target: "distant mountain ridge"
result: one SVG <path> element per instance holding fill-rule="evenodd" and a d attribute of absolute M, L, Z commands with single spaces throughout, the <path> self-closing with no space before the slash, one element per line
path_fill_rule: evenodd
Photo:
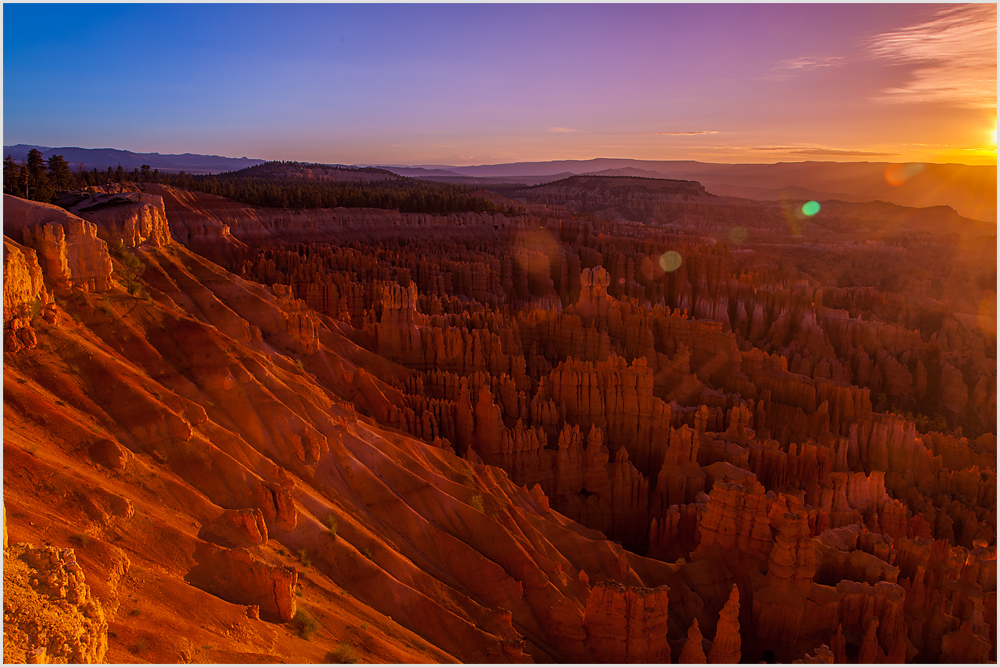
<path fill-rule="evenodd" d="M 180 154 L 141 153 L 124 150 L 105 148 L 92 149 L 75 147 L 60 147 L 56 148 L 32 145 L 19 144 L 11 146 L 3 146 L 3 157 L 10 155 L 15 160 L 23 160 L 31 149 L 38 149 L 46 159 L 52 155 L 61 155 L 75 171 L 78 165 L 87 170 L 96 168 L 102 170 L 120 165 L 125 169 L 130 170 L 146 165 L 163 172 L 176 173 L 182 171 L 193 174 L 205 174 L 239 170 L 263 163 L 266 160 L 243 157 L 239 158 L 188 153 Z"/>
<path fill-rule="evenodd" d="M 416 166 L 361 165 L 381 168 L 402 176 L 453 184 L 484 185 L 488 183 L 536 185 L 578 175 L 630 176 L 698 181 L 712 194 L 762 200 L 796 199 L 837 200 L 856 203 L 882 201 L 909 207 L 949 206 L 964 217 L 989 222 L 997 221 L 997 167 L 954 164 L 926 164 L 910 167 L 883 162 L 789 162 L 770 164 L 720 164 L 687 160 L 665 161 L 618 158 L 596 158 L 588 160 L 566 160 L 467 166 L 430 165 Z M 22 161 L 30 149 L 38 148 L 46 159 L 51 155 L 62 155 L 74 170 L 80 165 L 87 170 L 121 166 L 130 171 L 145 164 L 166 173 L 214 174 L 243 169 L 265 163 L 263 159 L 225 157 L 217 155 L 140 153 L 110 148 L 92 149 L 73 147 L 55 148 L 19 144 L 4 147 L 4 155 Z M 902 169 L 905 177 L 895 178 L 892 171 Z"/>
<path fill-rule="evenodd" d="M 964 217 L 996 223 L 997 166 L 978 166 L 955 164 L 925 164 L 909 167 L 885 162 L 823 162 L 813 161 L 767 164 L 723 164 L 692 161 L 665 161 L 605 158 L 467 166 L 427 165 L 423 167 L 383 167 L 392 171 L 412 177 L 443 181 L 461 182 L 523 182 L 530 185 L 561 179 L 571 175 L 634 176 L 698 181 L 713 194 L 763 200 L 778 200 L 788 198 L 806 198 L 854 202 L 883 201 L 909 207 L 950 206 Z"/>

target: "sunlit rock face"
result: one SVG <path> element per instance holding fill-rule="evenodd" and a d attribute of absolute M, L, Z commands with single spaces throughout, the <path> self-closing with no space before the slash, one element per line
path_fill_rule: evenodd
<path fill-rule="evenodd" d="M 781 205 L 716 197 L 692 181 L 642 184 L 593 178 L 523 194 L 524 214 L 425 215 L 363 209 L 295 211 L 258 208 L 165 186 L 76 202 L 73 212 L 5 197 L 5 504 L 11 541 L 72 546 L 108 624 L 106 661 L 325 661 L 344 644 L 369 661 L 757 662 L 993 661 L 996 657 L 996 334 L 979 315 L 991 293 L 977 277 L 995 270 L 995 240 L 913 234 L 901 213 L 882 229 L 861 209 L 821 209 L 793 231 Z M 141 260 L 144 296 L 130 295 L 107 247 L 119 241 Z M 100 640 L 79 640 L 80 655 L 100 658 Z M 962 221 L 943 216 L 942 234 Z"/>

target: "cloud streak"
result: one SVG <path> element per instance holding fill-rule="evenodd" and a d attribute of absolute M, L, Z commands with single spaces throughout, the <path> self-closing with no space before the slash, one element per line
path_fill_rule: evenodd
<path fill-rule="evenodd" d="M 996 108 L 997 10 L 993 4 L 952 6 L 937 13 L 930 21 L 879 35 L 871 39 L 868 45 L 872 55 L 895 65 L 908 65 L 915 68 L 902 85 L 886 89 L 875 99 L 888 102 L 919 103 L 926 102 L 976 108 Z"/>
<path fill-rule="evenodd" d="M 549 129 L 549 132 L 554 133 L 571 133 L 577 131 L 569 128 L 559 127 L 553 127 Z"/>
<path fill-rule="evenodd" d="M 899 155 L 898 153 L 858 150 L 800 146 L 770 146 L 752 147 L 748 150 L 757 151 L 782 152 L 792 155 L 811 156 L 867 157 L 886 157 Z"/>
<path fill-rule="evenodd" d="M 781 61 L 776 69 L 789 71 L 804 70 L 810 70 L 822 68 L 839 66 L 843 58 L 836 56 L 829 57 L 804 57 Z"/>
<path fill-rule="evenodd" d="M 878 157 L 895 156 L 899 153 L 880 152 L 857 150 L 823 149 L 804 149 L 791 151 L 793 154 L 807 156 L 840 156 L 863 157 Z"/>
<path fill-rule="evenodd" d="M 838 56 L 812 57 L 806 57 L 783 60 L 771 69 L 769 75 L 761 78 L 761 80 L 772 81 L 787 81 L 798 75 L 804 74 L 811 71 L 825 68 L 838 67 L 842 64 L 843 58 Z"/>
<path fill-rule="evenodd" d="M 672 131 L 668 132 L 654 132 L 654 135 L 665 136 L 687 136 L 698 135 L 717 134 L 719 131 Z"/>

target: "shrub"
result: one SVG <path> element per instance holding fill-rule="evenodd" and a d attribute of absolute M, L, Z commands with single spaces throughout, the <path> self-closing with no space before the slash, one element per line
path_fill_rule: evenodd
<path fill-rule="evenodd" d="M 366 547 L 365 546 L 362 550 L 362 554 L 368 559 L 373 561 L 373 554 L 370 548 Z"/>
<path fill-rule="evenodd" d="M 145 651 L 148 647 L 144 640 L 138 640 L 132 645 L 131 649 L 133 653 L 141 653 Z"/>
<path fill-rule="evenodd" d="M 470 505 L 476 510 L 481 513 L 485 513 L 484 506 L 483 497 L 477 494 L 471 498 Z"/>
<path fill-rule="evenodd" d="M 293 622 L 296 628 L 297 633 L 302 639 L 310 640 L 321 627 L 320 623 L 308 612 L 303 609 L 296 610 L 296 613 Z"/>
<path fill-rule="evenodd" d="M 325 662 L 332 664 L 354 664 L 358 662 L 357 656 L 352 646 L 346 643 L 340 643 L 335 650 L 329 652 L 325 657 Z"/>
<path fill-rule="evenodd" d="M 307 551 L 304 549 L 300 549 L 297 553 L 298 558 L 301 563 L 304 567 L 310 567 L 312 564 L 311 560 L 308 555 Z"/>
<path fill-rule="evenodd" d="M 88 545 L 92 540 L 90 536 L 83 533 L 78 533 L 70 536 L 70 541 L 74 546 L 79 547 L 84 547 Z"/>
<path fill-rule="evenodd" d="M 109 247 L 111 254 L 119 259 L 121 266 L 121 272 L 124 285 L 130 295 L 143 297 L 147 294 L 139 282 L 139 277 L 145 269 L 145 264 L 139 256 L 129 251 L 124 245 L 120 239 Z"/>
<path fill-rule="evenodd" d="M 337 536 L 338 529 L 339 527 L 339 523 L 335 516 L 331 513 L 324 518 L 323 522 L 328 529 L 330 536 L 334 538 Z"/>
<path fill-rule="evenodd" d="M 134 608 L 128 612 L 128 615 L 133 617 L 137 617 L 141 615 L 141 610 L 138 608 Z"/>

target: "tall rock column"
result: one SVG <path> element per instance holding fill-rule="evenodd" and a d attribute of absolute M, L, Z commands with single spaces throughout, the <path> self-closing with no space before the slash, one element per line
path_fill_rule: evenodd
<path fill-rule="evenodd" d="M 719 664 L 734 664 L 739 663 L 741 656 L 741 642 L 739 618 L 739 594 L 738 587 L 733 585 L 729 599 L 721 611 L 714 641 L 707 657 L 709 662 Z"/>

